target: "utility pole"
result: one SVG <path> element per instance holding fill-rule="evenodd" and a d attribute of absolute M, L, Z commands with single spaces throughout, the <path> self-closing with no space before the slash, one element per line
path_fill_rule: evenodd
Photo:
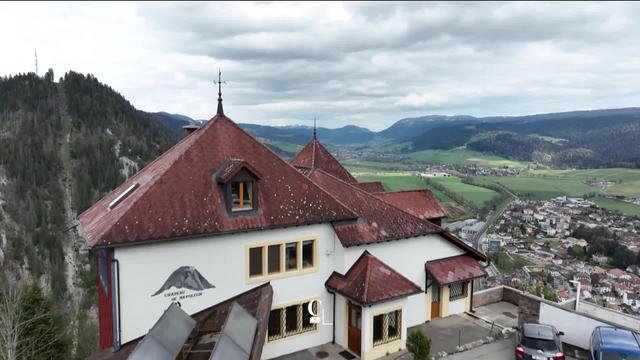
<path fill-rule="evenodd" d="M 35 50 L 35 72 L 37 76 L 38 74 L 38 65 L 37 50 Z"/>

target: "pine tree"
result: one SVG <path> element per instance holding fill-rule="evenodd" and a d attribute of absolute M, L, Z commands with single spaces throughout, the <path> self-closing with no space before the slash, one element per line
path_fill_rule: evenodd
<path fill-rule="evenodd" d="M 20 298 L 19 312 L 20 314 L 20 321 L 23 325 L 18 335 L 22 339 L 18 348 L 18 353 L 22 355 L 19 359 L 47 360 L 68 359 L 70 355 L 70 342 L 63 323 L 63 318 L 54 310 L 51 298 L 45 296 L 40 287 L 35 283 L 27 286 Z"/>

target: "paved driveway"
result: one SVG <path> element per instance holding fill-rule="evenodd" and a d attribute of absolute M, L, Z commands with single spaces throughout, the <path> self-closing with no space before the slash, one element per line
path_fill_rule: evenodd
<path fill-rule="evenodd" d="M 450 355 L 444 358 L 446 360 L 513 360 L 514 358 L 515 339 L 513 338 L 501 340 L 467 351 Z"/>
<path fill-rule="evenodd" d="M 449 353 L 455 353 L 457 345 L 462 345 L 481 340 L 485 340 L 491 333 L 490 325 L 484 321 L 477 319 L 465 314 L 459 314 L 443 318 L 434 319 L 433 321 L 410 328 L 409 333 L 414 330 L 421 329 L 427 337 L 431 338 L 431 353 L 434 355 L 442 351 Z M 497 327 L 493 329 L 493 336 L 499 330 Z"/>

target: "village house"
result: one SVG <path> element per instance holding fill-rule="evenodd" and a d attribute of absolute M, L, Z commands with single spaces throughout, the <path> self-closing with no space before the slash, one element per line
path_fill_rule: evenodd
<path fill-rule="evenodd" d="M 608 274 L 607 275 L 612 278 L 622 280 L 631 280 L 631 275 L 627 273 L 623 270 L 616 268 L 609 270 Z"/>
<path fill-rule="evenodd" d="M 251 325 L 251 340 L 242 348 L 248 359 L 268 359 L 333 341 L 364 359 L 375 359 L 405 348 L 407 328 L 441 317 L 468 311 L 473 307 L 473 280 L 487 275 L 479 262 L 488 262 L 488 258 L 438 226 L 445 213 L 429 190 L 386 192 L 381 183 L 359 183 L 315 137 L 289 164 L 223 114 L 220 97 L 217 115 L 200 128 L 192 128 L 186 137 L 80 215 L 80 228 L 97 259 L 100 350 L 102 359 L 115 359 L 122 348 L 133 349 L 137 343 L 152 344 L 154 329 L 169 317 L 184 312 L 185 321 L 206 324 L 209 318 L 230 322 L 237 318 Z M 223 334 L 212 333 L 206 336 L 212 344 L 210 352 L 222 347 Z M 196 343 L 183 348 L 197 349 Z M 200 324 L 193 331 L 202 331 Z"/>

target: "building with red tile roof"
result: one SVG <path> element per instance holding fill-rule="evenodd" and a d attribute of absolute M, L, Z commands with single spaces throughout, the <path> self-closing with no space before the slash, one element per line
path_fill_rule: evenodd
<path fill-rule="evenodd" d="M 419 218 L 440 224 L 441 220 L 448 215 L 447 214 L 429 189 L 418 189 L 414 190 L 410 190 L 390 192 L 379 192 L 374 194 L 387 202 L 406 211 Z"/>
<path fill-rule="evenodd" d="M 201 128 L 185 138 L 107 195 L 82 214 L 80 220 L 89 245 L 93 247 L 126 244 L 183 237 L 232 233 L 352 219 L 356 217 L 336 199 L 324 191 L 225 116 L 216 116 Z M 261 210 L 242 217 L 230 216 L 221 205 L 224 201 L 222 194 L 213 178 L 217 172 L 230 172 L 240 164 L 261 175 L 256 201 Z M 137 186 L 116 206 L 110 209 L 109 204 L 133 186 Z M 222 174 L 222 180 L 227 179 L 227 175 Z"/>
<path fill-rule="evenodd" d="M 344 181 L 352 183 L 357 183 L 357 180 L 351 175 L 347 169 L 343 167 L 324 146 L 314 137 L 290 162 L 294 167 L 305 169 L 320 169 Z"/>
<path fill-rule="evenodd" d="M 423 292 L 420 286 L 414 283 L 365 250 L 359 258 L 344 275 L 334 272 L 327 281 L 325 285 L 330 290 L 338 293 L 362 305 L 371 305 Z"/>
<path fill-rule="evenodd" d="M 97 258 L 100 347 L 103 351 L 130 351 L 172 304 L 177 303 L 191 318 L 219 303 L 268 282 L 273 292 L 265 333 L 254 334 L 264 345 L 260 352 L 262 358 L 271 358 L 333 341 L 368 360 L 405 347 L 406 328 L 438 317 L 468 311 L 472 305 L 472 280 L 485 274 L 480 262 L 488 262 L 488 258 L 439 226 L 439 219 L 446 215 L 429 190 L 385 192 L 381 182 L 359 183 L 315 137 L 289 164 L 222 114 L 220 98 L 218 114 L 201 128 L 192 131 L 172 148 L 131 177 L 80 216 L 80 231 Z M 344 330 L 351 327 L 359 331 L 360 338 L 350 341 Z M 377 328 L 383 324 L 397 327 L 387 331 Z M 333 319 L 334 325 L 320 325 Z"/>
<path fill-rule="evenodd" d="M 371 193 L 376 193 L 385 192 L 385 189 L 383 183 L 379 181 L 373 181 L 371 182 L 358 182 L 356 185 L 363 190 L 364 190 Z"/>

